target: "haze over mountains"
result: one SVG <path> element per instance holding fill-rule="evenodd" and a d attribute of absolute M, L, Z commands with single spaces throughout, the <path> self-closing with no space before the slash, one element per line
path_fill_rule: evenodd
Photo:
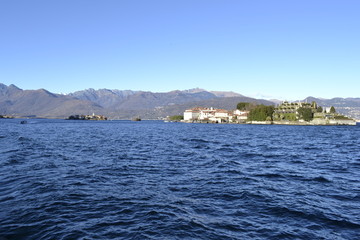
<path fill-rule="evenodd" d="M 65 116 L 70 112 L 79 112 L 102 111 L 102 108 L 94 103 L 89 101 L 80 100 L 70 96 L 55 94 L 44 89 L 34 90 L 23 90 L 13 85 L 7 86 L 0 83 L 0 114 L 9 115 L 20 117 L 42 117 L 55 118 L 59 117 L 61 118 Z"/>
<path fill-rule="evenodd" d="M 255 102 L 260 104 L 271 105 L 275 102 L 262 99 L 250 98 L 234 92 L 208 91 L 199 88 L 182 91 L 174 91 L 162 93 L 158 93 L 143 91 L 98 89 L 100 90 L 88 89 L 79 91 L 65 95 L 52 93 L 44 89 L 34 90 L 23 90 L 14 85 L 7 86 L 0 83 L 0 114 L 12 115 L 18 117 L 64 118 L 76 114 L 98 114 L 105 115 L 112 119 L 130 119 L 136 116 L 140 116 L 144 119 L 157 119 L 172 115 L 182 114 L 185 109 L 199 106 L 204 107 L 212 107 L 228 109 L 235 109 L 238 102 Z M 351 116 L 360 119 L 360 98 L 336 98 L 328 100 L 309 97 L 306 99 L 308 102 L 315 101 L 320 105 L 325 106 L 334 106 L 340 112 Z"/>

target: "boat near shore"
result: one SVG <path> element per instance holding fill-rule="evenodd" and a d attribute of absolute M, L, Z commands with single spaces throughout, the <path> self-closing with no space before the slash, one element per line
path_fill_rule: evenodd
<path fill-rule="evenodd" d="M 141 121 L 141 118 L 140 117 L 136 117 L 131 120 L 133 121 Z"/>

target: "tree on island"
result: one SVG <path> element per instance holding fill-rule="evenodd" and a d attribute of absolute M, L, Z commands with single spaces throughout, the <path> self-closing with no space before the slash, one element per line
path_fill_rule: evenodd
<path fill-rule="evenodd" d="M 250 110 L 254 107 L 253 104 L 252 104 L 248 102 L 239 102 L 237 105 L 237 109 L 241 111 L 248 111 Z"/>
<path fill-rule="evenodd" d="M 248 120 L 251 121 L 271 121 L 274 110 L 274 106 L 271 106 L 259 105 L 249 111 Z"/>
<path fill-rule="evenodd" d="M 320 105 L 317 109 L 318 114 L 319 113 L 322 113 L 323 111 L 323 109 Z"/>
<path fill-rule="evenodd" d="M 183 120 L 183 116 L 181 115 L 173 115 L 175 116 L 170 116 L 169 119 L 171 121 L 179 121 Z"/>
<path fill-rule="evenodd" d="M 300 116 L 300 118 L 306 121 L 311 121 L 313 118 L 313 113 L 311 108 L 304 108 L 302 107 L 297 110 Z"/>
<path fill-rule="evenodd" d="M 330 112 L 331 113 L 333 114 L 336 113 L 336 111 L 334 107 L 332 106 L 331 105 Z"/>

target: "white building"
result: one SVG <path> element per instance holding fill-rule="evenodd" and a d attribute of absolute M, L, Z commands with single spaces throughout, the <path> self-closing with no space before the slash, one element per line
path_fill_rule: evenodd
<path fill-rule="evenodd" d="M 213 121 L 215 117 L 216 109 L 212 108 L 203 108 L 200 113 L 199 120 L 209 120 Z"/>
<path fill-rule="evenodd" d="M 194 109 L 185 110 L 184 115 L 184 121 L 194 121 L 199 119 L 200 113 L 200 108 L 192 108 Z"/>
<path fill-rule="evenodd" d="M 242 111 L 237 109 L 233 111 L 234 115 L 234 120 L 236 119 L 242 121 L 246 121 L 248 117 L 249 111 Z"/>
<path fill-rule="evenodd" d="M 217 123 L 225 122 L 229 122 L 232 117 L 232 115 L 229 111 L 222 109 L 217 109 L 210 107 L 212 108 L 197 108 L 189 109 L 184 112 L 184 121 L 190 122 L 193 121 L 202 121 L 219 122 Z"/>

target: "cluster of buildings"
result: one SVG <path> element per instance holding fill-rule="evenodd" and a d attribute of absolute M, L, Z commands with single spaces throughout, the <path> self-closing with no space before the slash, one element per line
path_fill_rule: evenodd
<path fill-rule="evenodd" d="M 297 113 L 298 109 L 301 108 L 307 108 L 312 109 L 316 111 L 317 110 L 317 106 L 316 103 L 310 104 L 311 103 L 301 102 L 294 102 L 290 103 L 286 101 L 284 101 L 284 102 L 277 106 L 274 111 L 274 114 L 294 113 Z"/>
<path fill-rule="evenodd" d="M 317 112 L 317 105 L 315 102 L 311 104 L 306 102 L 291 102 L 284 101 L 284 102 L 277 106 L 274 110 L 272 118 L 276 121 L 294 121 L 299 120 L 300 114 L 299 115 L 299 110 L 300 108 L 304 109 L 308 109 L 313 113 Z"/>
<path fill-rule="evenodd" d="M 67 118 L 67 120 L 107 120 L 107 117 L 106 117 L 102 115 L 95 115 L 94 113 L 91 115 L 72 115 Z"/>
<path fill-rule="evenodd" d="M 285 101 L 274 109 L 273 118 L 274 121 L 304 121 L 300 117 L 299 109 L 309 109 L 311 113 L 311 119 L 313 123 L 325 123 L 336 122 L 335 119 L 338 122 L 345 122 L 345 120 L 353 121 L 354 120 L 335 112 L 335 108 L 331 107 L 318 107 L 315 102 L 310 103 L 302 102 L 296 102 L 290 103 Z"/>
<path fill-rule="evenodd" d="M 327 108 L 318 107 L 315 102 L 310 103 L 304 102 L 284 102 L 273 109 L 271 120 L 266 120 L 256 121 L 248 119 L 249 111 L 242 111 L 237 109 L 231 111 L 222 109 L 198 107 L 186 110 L 183 115 L 184 122 L 214 123 L 241 123 L 264 124 L 280 124 L 303 125 L 356 125 L 356 121 L 353 119 L 337 113 L 333 107 L 325 107 Z"/>
<path fill-rule="evenodd" d="M 184 115 L 184 121 L 187 122 L 195 122 L 218 123 L 237 123 L 246 122 L 248 115 L 249 111 L 243 111 L 237 110 L 229 111 L 224 109 L 208 108 L 197 107 L 191 109 L 185 110 Z"/>

